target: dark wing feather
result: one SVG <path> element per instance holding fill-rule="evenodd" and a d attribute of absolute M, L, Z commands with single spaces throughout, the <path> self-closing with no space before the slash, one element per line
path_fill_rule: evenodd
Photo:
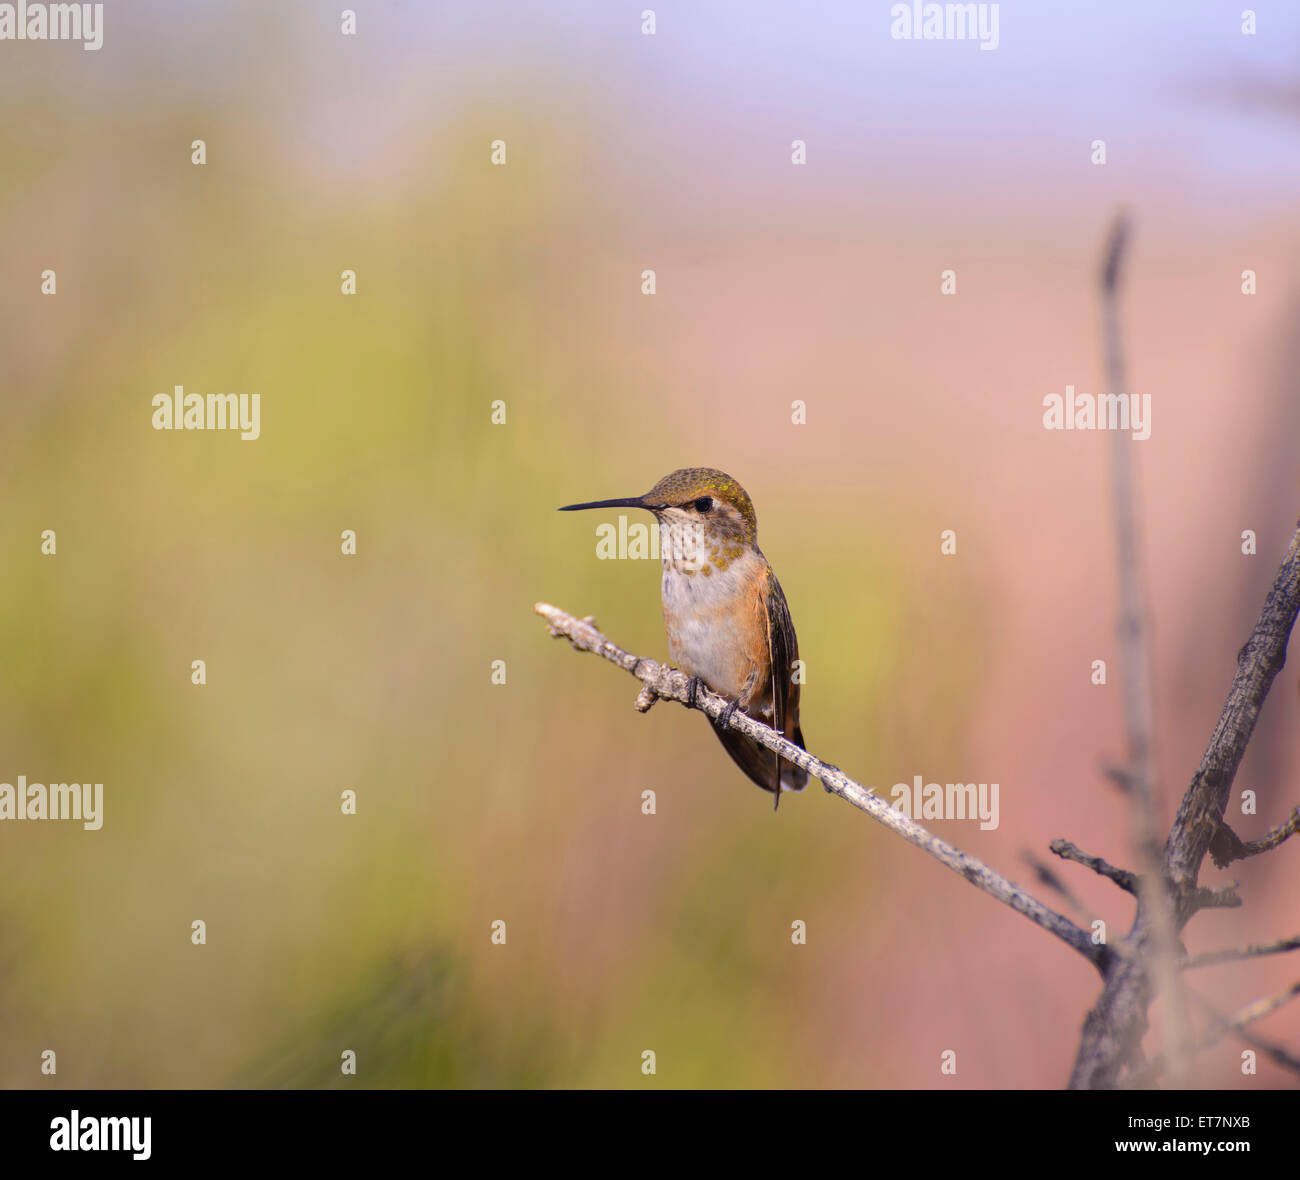
<path fill-rule="evenodd" d="M 792 665 L 797 658 L 797 642 L 788 607 L 779 583 L 769 569 L 767 601 L 767 642 L 770 661 L 771 691 L 773 710 L 772 727 L 803 748 L 803 736 L 799 726 L 799 702 L 800 686 L 791 680 Z M 808 774 L 735 731 L 722 729 L 715 726 L 715 732 L 726 751 L 751 780 L 765 790 L 773 792 L 779 805 L 778 774 L 787 790 L 803 790 Z"/>
<path fill-rule="evenodd" d="M 804 748 L 803 736 L 799 724 L 800 685 L 793 680 L 793 667 L 798 658 L 798 644 L 788 605 L 776 576 L 769 569 L 768 621 L 769 645 L 772 674 L 773 726 L 789 740 Z M 788 762 L 780 761 L 780 776 L 787 789 L 802 790 L 808 782 L 807 772 Z"/>
<path fill-rule="evenodd" d="M 733 730 L 723 730 L 714 724 L 715 732 L 721 743 L 734 761 L 755 784 L 767 791 L 776 792 L 776 755 Z"/>

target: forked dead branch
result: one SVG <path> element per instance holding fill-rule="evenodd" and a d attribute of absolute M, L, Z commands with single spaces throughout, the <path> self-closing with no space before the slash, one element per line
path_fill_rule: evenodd
<path fill-rule="evenodd" d="M 1253 853 L 1223 821 L 1232 784 L 1271 683 L 1281 669 L 1300 604 L 1300 524 L 1294 534 L 1252 634 L 1239 654 L 1237 672 L 1201 763 L 1185 793 L 1162 849 L 1156 836 L 1153 736 L 1147 608 L 1141 574 L 1135 467 L 1131 443 L 1117 434 L 1113 440 L 1113 497 L 1120 605 L 1118 635 L 1129 760 L 1119 777 L 1131 792 L 1135 808 L 1134 845 L 1140 871 L 1131 875 L 1098 861 L 1090 866 L 1138 895 L 1137 912 L 1097 1003 L 1086 1020 L 1070 1082 L 1073 1089 L 1148 1084 L 1165 1072 L 1176 1085 L 1183 1082 L 1188 1057 L 1210 1043 L 1190 1036 L 1185 992 L 1178 961 L 1178 938 L 1192 916 L 1204 908 L 1242 905 L 1234 882 L 1212 887 L 1198 885 L 1201 863 L 1211 848 L 1218 866 Z M 1128 217 L 1122 210 L 1114 222 L 1103 253 L 1100 277 L 1104 366 L 1112 395 L 1125 393 L 1127 387 L 1119 312 L 1120 281 L 1130 234 Z M 1151 1000 L 1161 992 L 1165 999 L 1163 1051 L 1149 1066 L 1142 1062 L 1140 1044 L 1146 1032 Z M 1266 836 L 1255 852 L 1278 846 L 1289 832 Z M 1249 1020 L 1273 1009 L 1248 1007 Z M 1222 1026 L 1227 1031 L 1240 1031 L 1248 1019 Z"/>

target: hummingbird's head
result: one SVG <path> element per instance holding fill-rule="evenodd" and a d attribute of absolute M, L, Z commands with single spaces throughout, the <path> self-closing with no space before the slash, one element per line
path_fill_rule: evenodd
<path fill-rule="evenodd" d="M 724 472 L 709 468 L 686 468 L 675 471 L 661 479 L 650 491 L 641 496 L 568 505 L 560 509 L 565 511 L 612 507 L 637 507 L 652 511 L 661 524 L 671 527 L 699 529 L 716 540 L 753 545 L 756 541 L 756 517 L 750 497 L 740 484 Z"/>

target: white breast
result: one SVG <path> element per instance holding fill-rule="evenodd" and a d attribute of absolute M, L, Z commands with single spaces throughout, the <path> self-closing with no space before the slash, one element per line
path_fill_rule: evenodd
<path fill-rule="evenodd" d="M 662 601 L 671 657 L 683 671 L 704 681 L 711 689 L 733 700 L 747 694 L 758 671 L 753 655 L 755 637 L 754 598 L 750 590 L 762 559 L 748 549 L 743 556 L 730 562 L 723 570 L 710 565 L 711 572 L 679 570 L 666 556 L 663 563 Z"/>

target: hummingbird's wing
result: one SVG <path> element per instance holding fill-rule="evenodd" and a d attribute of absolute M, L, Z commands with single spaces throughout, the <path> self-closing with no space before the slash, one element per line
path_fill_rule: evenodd
<path fill-rule="evenodd" d="M 771 717 L 761 717 L 787 738 L 803 747 L 803 736 L 799 728 L 798 715 L 800 686 L 791 680 L 793 662 L 797 659 L 797 641 L 784 594 L 769 567 L 766 574 L 767 584 L 758 599 L 766 608 L 766 649 L 772 711 Z M 779 806 L 780 790 L 802 790 L 807 782 L 807 773 L 735 731 L 718 728 L 715 724 L 715 732 L 730 756 L 754 783 L 765 790 L 773 792 Z M 758 717 L 758 709 L 751 705 L 751 713 Z"/>
<path fill-rule="evenodd" d="M 773 727 L 787 739 L 804 748 L 803 736 L 799 726 L 799 708 L 800 686 L 793 678 L 794 665 L 798 659 L 797 639 L 787 602 L 776 576 L 768 567 L 769 591 L 767 595 L 768 633 L 772 687 Z M 807 772 L 787 761 L 780 761 L 778 772 L 785 790 L 802 790 L 808 782 Z"/>
<path fill-rule="evenodd" d="M 772 752 L 758 745 L 737 731 L 720 729 L 714 722 L 714 730 L 721 743 L 733 760 L 755 784 L 767 791 L 777 793 L 777 756 Z"/>

